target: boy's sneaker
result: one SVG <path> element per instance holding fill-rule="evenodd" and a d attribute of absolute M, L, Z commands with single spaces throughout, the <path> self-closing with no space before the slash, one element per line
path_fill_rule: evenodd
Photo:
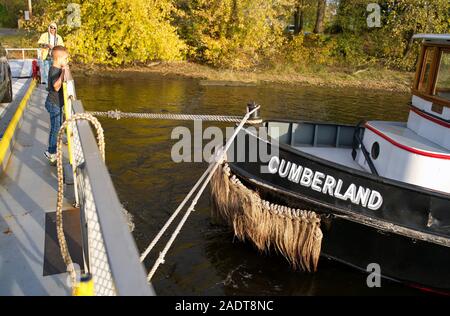
<path fill-rule="evenodd" d="M 47 151 L 46 152 L 45 150 L 44 155 L 52 166 L 56 164 L 56 154 L 52 154 Z"/>

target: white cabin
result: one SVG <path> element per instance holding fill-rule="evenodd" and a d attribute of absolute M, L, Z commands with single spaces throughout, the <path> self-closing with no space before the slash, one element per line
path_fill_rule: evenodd
<path fill-rule="evenodd" d="M 421 52 L 412 89 L 412 101 L 410 106 L 408 119 L 407 123 L 391 122 L 369 121 L 365 124 L 366 129 L 364 134 L 363 143 L 368 152 L 380 176 L 444 192 L 450 193 L 450 34 L 437 35 L 433 34 L 418 34 L 414 38 L 423 40 Z M 360 151 L 357 157 L 358 164 L 370 173 L 369 165 Z"/>

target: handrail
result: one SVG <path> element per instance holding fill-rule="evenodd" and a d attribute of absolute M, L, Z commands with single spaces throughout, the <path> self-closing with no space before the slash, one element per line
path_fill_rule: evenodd
<path fill-rule="evenodd" d="M 76 99 L 75 84 L 69 67 L 66 68 L 63 85 L 64 107 L 63 107 L 65 119 L 69 119 L 71 116 L 73 111 L 72 106 L 72 102 Z M 73 135 L 72 132 L 72 124 L 68 124 L 66 131 L 66 135 L 70 135 L 67 137 L 68 147 L 68 153 L 70 165 L 72 166 L 72 172 L 74 184 L 75 201 L 75 205 L 79 207 L 79 199 L 76 180 L 76 167 L 74 164 L 74 156 L 72 140 Z"/>
<path fill-rule="evenodd" d="M 356 150 L 359 147 L 365 158 L 368 164 L 372 174 L 378 176 L 379 174 L 370 156 L 370 155 L 364 145 L 360 136 L 361 132 L 364 128 L 361 126 L 366 122 L 362 121 L 360 122 L 359 122 L 355 128 L 355 131 L 353 137 L 353 141 L 352 156 L 353 160 L 355 160 L 357 155 Z"/>
<path fill-rule="evenodd" d="M 105 251 L 108 261 L 109 268 L 117 295 L 155 295 L 153 288 L 146 280 L 146 274 L 144 268 L 139 259 L 139 253 L 128 227 L 118 198 L 108 171 L 102 159 L 93 133 L 88 123 L 84 121 L 76 122 L 74 127 L 77 131 L 80 149 L 83 154 L 83 163 L 77 167 L 77 174 L 84 179 L 84 184 L 89 186 L 89 195 L 92 197 L 87 197 L 86 191 L 80 194 L 86 194 L 85 199 L 91 198 L 90 203 L 95 206 L 95 211 L 98 222 L 98 229 L 101 234 Z M 84 111 L 81 101 L 75 99 L 72 103 L 74 113 L 83 113 Z M 92 265 L 95 258 L 88 258 Z"/>
<path fill-rule="evenodd" d="M 8 54 L 9 51 L 21 51 L 22 53 L 22 59 L 25 59 L 25 51 L 36 51 L 36 58 L 39 59 L 41 55 L 41 48 L 5 48 L 6 53 Z"/>
<path fill-rule="evenodd" d="M 122 207 L 116 193 L 108 171 L 102 159 L 94 136 L 88 122 L 79 121 L 67 126 L 69 160 L 72 168 L 76 201 L 81 210 L 82 230 L 85 261 L 89 272 L 103 271 L 112 277 L 101 277 L 94 273 L 94 288 L 101 286 L 102 290 L 98 295 L 104 295 L 114 293 L 118 295 L 154 295 L 153 287 L 146 281 L 145 270 L 139 259 L 139 254 L 128 225 L 124 217 Z M 76 99 L 75 84 L 70 69 L 66 69 L 63 86 L 64 100 L 64 113 L 67 119 L 75 113 L 84 113 L 82 102 Z M 99 262 L 105 262 L 107 267 L 103 267 Z M 99 284 L 100 278 L 105 282 L 103 285 Z"/>
<path fill-rule="evenodd" d="M 72 112 L 72 100 L 76 99 L 75 91 L 74 82 L 69 68 L 67 68 L 65 72 L 65 76 L 63 84 L 64 107 L 64 114 L 66 119 L 70 119 Z M 71 141 L 72 143 L 71 137 L 68 137 L 68 142 L 69 160 L 72 166 L 73 164 L 73 159 L 72 146 Z M 67 135 L 71 135 L 71 127 L 69 124 L 66 131 Z"/>

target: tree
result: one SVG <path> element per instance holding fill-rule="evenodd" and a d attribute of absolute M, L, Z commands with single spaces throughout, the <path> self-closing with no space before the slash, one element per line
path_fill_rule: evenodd
<path fill-rule="evenodd" d="M 140 62 L 147 62 L 153 60 L 165 60 L 169 61 L 183 59 L 185 44 L 178 36 L 175 27 L 170 24 L 170 15 L 173 8 L 170 0 L 83 0 L 81 7 L 82 25 L 80 29 L 71 30 L 66 42 L 76 59 L 82 62 L 112 65 L 122 65 Z"/>
<path fill-rule="evenodd" d="M 238 69 L 253 67 L 259 64 L 266 58 L 277 51 L 283 39 L 283 22 L 280 18 L 285 9 L 278 5 L 276 0 L 198 0 L 190 2 L 187 6 L 185 2 L 179 8 L 182 12 L 182 28 L 181 32 L 190 47 L 190 57 L 195 60 L 207 63 L 214 66 Z"/>
<path fill-rule="evenodd" d="M 417 41 L 413 41 L 413 35 L 419 33 L 448 33 L 450 26 L 450 2 L 447 0 L 420 0 L 398 1 L 391 0 L 386 2 L 385 19 L 385 24 L 382 31 L 386 38 L 382 45 L 389 59 L 390 63 L 398 67 L 409 69 L 413 68 L 416 61 L 418 49 L 418 45 Z"/>
<path fill-rule="evenodd" d="M 304 0 L 297 0 L 296 3 L 294 14 L 294 34 L 297 35 L 301 32 L 303 31 L 304 25 Z"/>
<path fill-rule="evenodd" d="M 316 21 L 314 29 L 314 33 L 323 33 L 324 29 L 324 20 L 326 8 L 326 0 L 318 0 L 317 4 L 317 8 Z"/>
<path fill-rule="evenodd" d="M 13 27 L 17 26 L 17 20 L 19 16 L 19 11 L 25 9 L 25 3 L 21 0 L 0 0 L 0 26 L 9 27 Z"/>

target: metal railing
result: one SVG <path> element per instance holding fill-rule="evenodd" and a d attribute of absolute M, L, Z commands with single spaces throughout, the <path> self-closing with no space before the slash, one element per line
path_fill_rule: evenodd
<path fill-rule="evenodd" d="M 77 204 L 80 208 L 82 228 L 82 240 L 85 266 L 85 270 L 91 274 L 94 284 L 95 295 L 155 295 L 154 291 L 151 285 L 147 282 L 145 270 L 139 259 L 139 254 L 131 233 L 108 171 L 99 151 L 94 135 L 88 122 L 84 121 L 77 121 L 68 127 L 69 154 L 74 176 L 74 185 Z M 74 82 L 69 72 L 64 87 L 66 116 L 84 112 L 82 102 L 76 99 Z"/>
<path fill-rule="evenodd" d="M 10 58 L 10 52 L 13 52 L 18 51 L 22 53 L 22 59 L 25 59 L 25 52 L 34 51 L 36 52 L 36 56 L 32 58 L 40 59 L 41 55 L 41 49 L 39 48 L 5 48 L 7 55 L 8 58 Z"/>

